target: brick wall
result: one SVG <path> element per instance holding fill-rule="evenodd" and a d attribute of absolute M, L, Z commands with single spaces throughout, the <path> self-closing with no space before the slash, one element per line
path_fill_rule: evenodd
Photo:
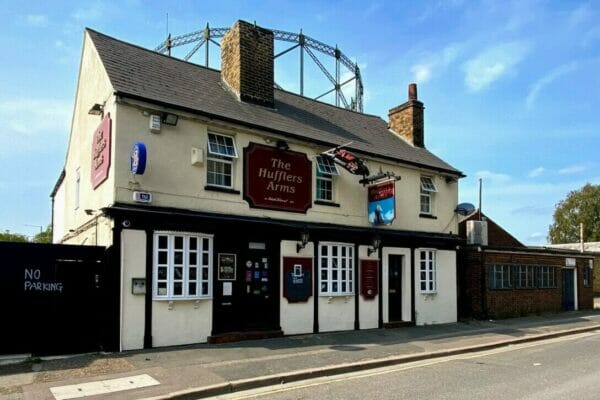
<path fill-rule="evenodd" d="M 474 249 L 462 250 L 460 258 L 461 262 L 460 268 L 464 268 L 461 292 L 461 301 L 465 302 L 459 306 L 461 310 L 471 309 L 471 316 L 475 318 L 502 318 L 547 312 L 562 312 L 562 293 L 563 283 L 562 268 L 565 264 L 567 256 L 561 255 L 545 255 L 533 253 L 521 254 L 500 253 L 489 250 L 483 251 L 483 266 L 481 262 L 481 254 Z M 556 266 L 556 288 L 512 289 L 491 290 L 488 286 L 489 264 L 512 264 L 545 265 Z M 580 310 L 593 308 L 593 287 L 583 287 L 583 269 L 589 265 L 587 258 L 576 258 L 578 307 Z M 460 317 L 469 317 L 464 311 Z M 486 309 L 482 308 L 482 301 Z"/>
<path fill-rule="evenodd" d="M 488 245 L 493 246 L 522 247 L 526 247 L 520 242 L 492 220 L 484 214 L 481 215 L 487 220 L 488 234 Z M 472 220 L 478 220 L 479 216 L 477 211 L 459 223 L 459 236 L 466 238 L 466 222 Z"/>
<path fill-rule="evenodd" d="M 416 84 L 409 84 L 409 101 L 389 110 L 388 116 L 390 129 L 400 135 L 411 144 L 418 147 L 424 147 L 424 108 L 423 103 L 417 100 L 417 93 Z"/>
<path fill-rule="evenodd" d="M 224 82 L 239 96 L 240 100 L 272 107 L 274 103 L 274 76 L 273 57 L 274 45 L 272 32 L 244 21 L 237 21 L 222 39 L 221 44 L 221 75 Z"/>

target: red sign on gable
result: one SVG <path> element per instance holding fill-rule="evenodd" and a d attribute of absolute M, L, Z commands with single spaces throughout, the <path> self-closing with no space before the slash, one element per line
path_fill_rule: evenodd
<path fill-rule="evenodd" d="M 305 213 L 311 207 L 312 187 L 312 164 L 305 154 L 288 150 L 280 150 L 273 147 L 251 143 L 248 147 L 244 148 L 244 197 L 251 207 L 285 211 Z"/>
<path fill-rule="evenodd" d="M 92 188 L 95 189 L 108 178 L 108 174 L 110 165 L 111 130 L 111 120 L 109 112 L 104 118 L 94 134 L 92 141 L 92 153 L 91 178 Z"/>

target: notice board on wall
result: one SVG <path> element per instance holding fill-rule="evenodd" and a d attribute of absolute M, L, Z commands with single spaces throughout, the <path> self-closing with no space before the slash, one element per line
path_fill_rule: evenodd
<path fill-rule="evenodd" d="M 376 260 L 360 260 L 360 292 L 362 296 L 366 299 L 374 299 L 378 295 L 379 283 L 379 262 Z"/>
<path fill-rule="evenodd" d="M 313 262 L 311 258 L 289 257 L 283 257 L 283 272 L 282 276 L 283 280 L 283 295 L 290 303 L 301 302 L 306 302 L 312 295 L 312 289 L 313 285 L 312 276 Z"/>

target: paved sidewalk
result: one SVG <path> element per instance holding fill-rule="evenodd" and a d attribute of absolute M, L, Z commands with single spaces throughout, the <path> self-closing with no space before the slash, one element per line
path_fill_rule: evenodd
<path fill-rule="evenodd" d="M 595 310 L 519 318 L 496 321 L 473 321 L 442 325 L 381 330 L 369 330 L 298 336 L 215 345 L 196 345 L 101 355 L 91 354 L 59 359 L 0 366 L 0 400 L 55 399 L 51 389 L 58 393 L 57 387 L 76 384 L 75 393 L 84 394 L 89 388 L 82 383 L 128 378 L 117 382 L 122 385 L 133 387 L 143 381 L 159 382 L 148 386 L 83 397 L 87 399 L 193 399 L 209 395 L 319 376 L 327 375 L 497 347 L 509 344 L 586 331 L 600 329 L 600 311 Z M 116 386 L 116 381 L 95 383 L 104 389 Z"/>

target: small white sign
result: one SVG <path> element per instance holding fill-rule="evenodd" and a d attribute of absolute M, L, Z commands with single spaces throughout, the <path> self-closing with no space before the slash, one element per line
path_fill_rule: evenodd
<path fill-rule="evenodd" d="M 152 201 L 152 194 L 148 192 L 134 191 L 133 194 L 133 199 L 135 202 L 142 203 L 151 203 Z"/>
<path fill-rule="evenodd" d="M 232 296 L 232 282 L 223 282 L 223 296 Z"/>
<path fill-rule="evenodd" d="M 568 267 L 575 267 L 576 265 L 576 259 L 574 258 L 566 258 L 565 266 L 566 265 Z"/>

